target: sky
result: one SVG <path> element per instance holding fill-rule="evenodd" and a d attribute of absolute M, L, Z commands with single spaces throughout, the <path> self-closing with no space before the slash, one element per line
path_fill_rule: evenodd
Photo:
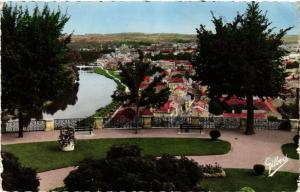
<path fill-rule="evenodd" d="M 59 2 L 48 2 L 50 9 L 57 9 L 59 5 L 62 12 L 66 12 L 71 17 L 64 29 L 64 33 L 85 34 L 104 34 L 128 32 L 159 33 L 171 33 L 196 34 L 195 28 L 198 28 L 200 24 L 204 24 L 208 29 L 212 30 L 213 26 L 211 22 L 211 10 L 215 16 L 223 16 L 228 23 L 236 16 L 237 12 L 244 13 L 247 6 L 247 2 L 198 2 Z M 299 34 L 299 24 L 297 8 L 295 3 L 291 2 L 262 2 L 259 7 L 263 12 L 267 11 L 267 16 L 272 23 L 271 27 L 276 27 L 275 31 L 292 26 L 295 27 L 287 33 L 290 34 Z M 45 2 L 14 2 L 14 4 L 25 5 L 31 10 L 37 5 L 42 8 Z"/>

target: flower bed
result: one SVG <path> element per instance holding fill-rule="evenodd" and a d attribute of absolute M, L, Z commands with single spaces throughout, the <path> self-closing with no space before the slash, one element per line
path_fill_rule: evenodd
<path fill-rule="evenodd" d="M 219 164 L 215 163 L 215 165 L 207 164 L 209 165 L 200 165 L 200 169 L 202 170 L 204 177 L 209 178 L 221 177 L 225 177 L 226 175 L 225 171 L 223 169 Z"/>
<path fill-rule="evenodd" d="M 74 133 L 75 135 L 74 130 L 67 128 L 63 129 L 61 129 L 59 137 L 58 142 L 62 151 L 70 151 L 74 150 L 75 138 Z"/>

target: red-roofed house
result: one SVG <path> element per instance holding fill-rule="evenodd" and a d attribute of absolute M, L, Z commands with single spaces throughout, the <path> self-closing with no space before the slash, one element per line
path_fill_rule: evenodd
<path fill-rule="evenodd" d="M 177 111 L 176 108 L 178 107 L 176 103 L 170 100 L 168 101 L 162 106 L 158 109 L 157 109 L 153 112 L 154 116 L 159 116 L 157 117 L 164 116 L 175 116 L 177 115 Z"/>
<path fill-rule="evenodd" d="M 140 84 L 139 88 L 142 90 L 146 89 L 149 85 L 149 83 L 144 81 Z"/>
<path fill-rule="evenodd" d="M 170 78 L 167 80 L 168 86 L 170 89 L 174 89 L 178 86 L 184 86 L 187 81 L 185 80 L 187 79 L 182 78 L 178 78 L 174 77 L 176 78 Z"/>
<path fill-rule="evenodd" d="M 209 116 L 209 112 L 208 108 L 209 108 L 208 104 L 204 101 L 200 100 L 198 100 L 194 102 L 192 107 L 191 116 L 202 117 L 207 117 Z"/>

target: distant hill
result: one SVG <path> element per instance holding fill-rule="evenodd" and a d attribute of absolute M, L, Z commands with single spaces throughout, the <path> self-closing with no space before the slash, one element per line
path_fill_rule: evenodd
<path fill-rule="evenodd" d="M 95 42 L 102 43 L 109 42 L 147 42 L 151 43 L 162 42 L 178 42 L 183 41 L 183 42 L 187 41 L 188 42 L 197 40 L 195 35 L 183 34 L 160 33 L 153 34 L 135 33 L 118 33 L 116 34 L 103 34 L 105 35 L 99 34 L 98 34 L 76 35 L 72 36 L 72 42 L 82 42 L 80 43 Z"/>
<path fill-rule="evenodd" d="M 93 43 L 91 44 L 106 43 L 124 43 L 129 42 L 127 43 L 136 42 L 154 43 L 161 42 L 194 42 L 196 41 L 196 37 L 197 36 L 188 34 L 164 33 L 147 34 L 143 33 L 118 33 L 114 34 L 95 34 L 77 35 L 73 35 L 72 38 L 72 43 L 79 44 L 88 44 Z M 298 35 L 288 35 L 284 37 L 284 41 L 287 43 L 297 43 L 298 39 Z"/>
<path fill-rule="evenodd" d="M 299 35 L 287 35 L 283 37 L 283 39 L 285 42 L 286 43 L 297 43 L 299 38 Z"/>

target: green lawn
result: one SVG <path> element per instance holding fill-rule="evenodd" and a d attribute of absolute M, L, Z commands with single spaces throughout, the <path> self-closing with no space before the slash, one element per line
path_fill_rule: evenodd
<path fill-rule="evenodd" d="M 222 192 L 225 191 L 235 192 L 246 186 L 253 188 L 257 192 L 269 192 L 273 191 L 279 192 L 284 191 L 288 192 L 288 191 L 292 192 L 296 191 L 297 187 L 297 180 L 298 174 L 294 173 L 282 172 L 278 172 L 272 177 L 261 176 L 257 176 L 253 175 L 253 170 L 245 169 L 225 169 L 226 174 L 226 178 L 209 178 L 203 180 L 201 184 L 203 187 L 207 186 L 210 191 Z"/>
<path fill-rule="evenodd" d="M 159 156 L 165 153 L 173 155 L 188 155 L 192 156 L 201 155 L 208 155 L 225 154 L 229 152 L 231 146 L 229 142 L 220 140 L 214 141 L 210 141 L 209 139 L 189 138 L 126 138 L 124 139 L 108 139 L 86 140 L 78 140 L 75 146 L 75 151 L 69 152 L 63 152 L 59 150 L 57 142 L 45 142 L 22 144 L 4 145 L 2 146 L 3 150 L 15 154 L 20 160 L 23 165 L 37 169 L 38 172 L 75 165 L 85 158 L 101 158 L 105 157 L 106 151 L 114 144 L 138 144 L 143 150 L 144 154 Z"/>
<path fill-rule="evenodd" d="M 282 145 L 282 151 L 284 155 L 288 155 L 286 156 L 293 159 L 299 159 L 299 156 L 296 150 L 298 146 L 294 143 L 290 143 Z"/>

